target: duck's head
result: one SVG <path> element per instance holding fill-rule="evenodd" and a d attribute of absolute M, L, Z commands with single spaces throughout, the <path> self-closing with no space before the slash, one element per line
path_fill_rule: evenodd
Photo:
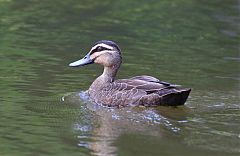
<path fill-rule="evenodd" d="M 112 41 L 106 40 L 103 40 L 96 42 L 92 47 L 90 51 L 88 52 L 86 56 L 79 60 L 69 64 L 69 66 L 74 67 L 83 66 L 88 64 L 97 63 L 102 65 L 105 67 L 110 67 L 116 65 L 121 64 L 121 51 L 117 44 Z"/>

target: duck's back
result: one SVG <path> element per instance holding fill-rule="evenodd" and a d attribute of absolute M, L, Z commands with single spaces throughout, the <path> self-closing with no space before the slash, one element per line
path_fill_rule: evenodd
<path fill-rule="evenodd" d="M 141 105 L 149 106 L 164 105 L 172 105 L 170 106 L 182 105 L 184 104 L 191 90 L 192 89 L 180 89 L 168 83 L 159 80 L 153 77 L 149 76 L 138 76 L 128 79 L 123 79 L 117 80 L 111 83 L 107 83 L 102 85 L 97 85 L 97 84 L 89 89 L 90 98 L 95 102 L 103 105 L 110 106 L 123 106 L 134 105 L 132 106 Z"/>

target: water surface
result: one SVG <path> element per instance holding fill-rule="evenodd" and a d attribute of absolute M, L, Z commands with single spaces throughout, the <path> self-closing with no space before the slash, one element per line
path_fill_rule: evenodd
<path fill-rule="evenodd" d="M 24 156 L 31 155 L 120 155 L 128 156 L 137 155 L 207 155 L 240 155 L 240 118 L 239 51 L 239 2 L 235 0 L 225 0 L 199 1 L 195 0 L 129 1 L 110 1 L 106 0 L 101 2 L 85 0 L 79 1 L 72 0 L 66 1 L 55 0 L 49 1 L 41 0 L 0 0 L 0 117 L 0 155 Z M 93 65 L 82 68 L 69 68 L 68 64 L 86 54 L 94 42 L 103 39 L 108 39 L 116 41 L 122 49 L 123 59 L 123 64 L 117 78 L 126 78 L 138 75 L 152 75 L 162 80 L 192 88 L 193 90 L 185 106 L 179 107 L 166 107 L 146 108 L 142 107 L 117 109 L 105 108 L 88 102 L 85 91 L 96 77 L 102 72 L 102 67 Z"/>

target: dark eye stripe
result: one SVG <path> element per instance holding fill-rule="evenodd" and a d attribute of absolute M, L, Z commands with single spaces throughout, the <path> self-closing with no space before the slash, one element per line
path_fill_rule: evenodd
<path fill-rule="evenodd" d="M 96 48 L 92 50 L 90 54 L 94 54 L 92 53 L 99 52 L 105 50 L 112 50 L 110 49 L 105 47 L 99 46 L 97 47 Z"/>

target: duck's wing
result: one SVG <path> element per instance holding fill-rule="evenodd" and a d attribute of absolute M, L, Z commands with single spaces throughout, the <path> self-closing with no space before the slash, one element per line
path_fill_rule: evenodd
<path fill-rule="evenodd" d="M 120 83 L 124 83 L 137 89 L 139 89 L 143 90 L 147 92 L 153 92 L 159 90 L 163 90 L 161 89 L 172 87 L 170 83 L 164 82 L 157 79 L 153 77 L 144 75 L 143 76 L 139 76 L 133 77 L 129 79 L 120 79 L 115 81 L 115 82 Z"/>
<path fill-rule="evenodd" d="M 112 84 L 112 88 L 116 88 L 114 89 L 119 93 L 123 91 L 124 91 L 124 101 L 128 103 L 138 103 L 138 105 L 144 105 L 148 106 L 157 105 L 168 105 L 170 106 L 183 105 L 187 99 L 191 89 L 187 88 L 179 88 L 174 85 L 159 80 L 153 77 L 149 76 L 138 76 L 128 79 L 121 79 L 117 80 Z M 121 99 L 120 97 L 117 99 Z"/>
<path fill-rule="evenodd" d="M 132 80 L 141 80 L 151 82 L 159 82 L 160 80 L 154 77 L 146 75 L 142 75 L 140 76 L 136 76 L 129 79 Z"/>
<path fill-rule="evenodd" d="M 170 83 L 164 81 L 160 81 L 160 80 L 154 77 L 146 75 L 141 75 L 143 76 L 136 76 L 129 79 L 132 80 L 140 80 L 148 82 L 152 82 L 161 84 L 167 86 L 171 86 L 172 85 L 172 86 L 175 84 L 170 84 Z"/>

